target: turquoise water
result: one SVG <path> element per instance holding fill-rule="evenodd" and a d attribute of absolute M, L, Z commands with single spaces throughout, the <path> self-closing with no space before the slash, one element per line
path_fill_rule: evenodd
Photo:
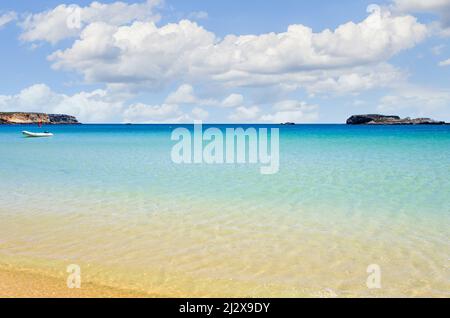
<path fill-rule="evenodd" d="M 450 126 L 404 126 L 382 127 L 334 125 L 264 126 L 280 128 L 280 171 L 273 175 L 260 175 L 260 165 L 176 165 L 171 160 L 171 132 L 178 125 L 83 125 L 46 127 L 56 135 L 52 138 L 36 139 L 22 138 L 20 131 L 38 129 L 24 126 L 0 126 L 0 264 L 17 266 L 57 276 L 65 272 L 65 264 L 80 264 L 85 270 L 86 280 L 105 285 L 167 295 L 214 296 L 449 296 L 450 234 Z M 371 264 L 378 264 L 382 272 L 382 289 L 368 289 L 366 268 Z"/>

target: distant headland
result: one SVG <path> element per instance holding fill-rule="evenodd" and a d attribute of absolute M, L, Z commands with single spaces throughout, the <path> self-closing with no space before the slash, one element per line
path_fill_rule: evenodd
<path fill-rule="evenodd" d="M 369 114 L 365 115 L 354 115 L 349 118 L 346 123 L 349 125 L 446 125 L 447 123 L 443 121 L 438 121 L 428 118 L 417 118 L 413 119 L 408 117 L 406 118 L 401 118 L 398 116 L 390 116 L 375 114 Z"/>
<path fill-rule="evenodd" d="M 0 125 L 5 124 L 15 125 L 26 124 L 35 124 L 58 125 L 65 125 L 82 124 L 73 116 L 62 114 L 47 114 L 43 113 L 23 112 L 0 112 Z"/>

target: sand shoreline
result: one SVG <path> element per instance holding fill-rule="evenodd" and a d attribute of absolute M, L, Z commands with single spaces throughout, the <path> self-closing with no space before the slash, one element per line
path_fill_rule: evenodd
<path fill-rule="evenodd" d="M 66 286 L 65 280 L 20 270 L 8 269 L 0 269 L 0 298 L 155 298 L 159 296 L 153 295 L 128 290 L 124 290 L 88 283 L 83 284 L 80 289 L 71 289 Z"/>

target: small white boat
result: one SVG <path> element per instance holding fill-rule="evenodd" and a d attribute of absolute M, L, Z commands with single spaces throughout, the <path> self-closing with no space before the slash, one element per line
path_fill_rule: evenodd
<path fill-rule="evenodd" d="M 28 137 L 51 137 L 54 135 L 51 133 L 47 132 L 41 133 L 37 133 L 26 131 L 22 131 L 22 134 Z"/>

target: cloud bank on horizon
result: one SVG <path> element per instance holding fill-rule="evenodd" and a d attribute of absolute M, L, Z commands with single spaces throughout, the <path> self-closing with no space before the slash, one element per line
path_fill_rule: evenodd
<path fill-rule="evenodd" d="M 164 22 L 164 10 L 171 1 L 149 0 L 138 2 L 93 2 L 86 6 L 75 4 L 62 4 L 50 9 L 34 13 L 9 11 L 0 14 L 0 29 L 12 28 L 15 21 L 19 32 L 20 49 L 37 51 L 46 47 L 51 51 L 41 63 L 48 63 L 53 72 L 70 74 L 76 77 L 83 88 L 92 86 L 91 90 L 82 89 L 75 93 L 57 92 L 42 80 L 8 94 L 0 92 L 0 111 L 37 111 L 72 114 L 84 122 L 190 122 L 194 120 L 217 122 L 338 122 L 350 112 L 390 112 L 415 116 L 430 116 L 450 120 L 450 96 L 448 71 L 450 55 L 447 45 L 450 34 L 450 0 L 395 0 L 386 4 L 368 5 L 366 17 L 359 21 L 347 21 L 334 28 L 325 27 L 319 31 L 301 23 L 290 25 L 282 32 L 220 36 L 202 26 L 202 20 L 214 20 L 213 16 L 202 10 L 189 12 L 176 21 Z M 420 49 L 439 61 L 432 66 L 443 74 L 434 80 L 418 66 L 412 69 L 403 65 L 401 57 L 407 56 L 419 65 L 432 59 L 414 51 Z"/>

